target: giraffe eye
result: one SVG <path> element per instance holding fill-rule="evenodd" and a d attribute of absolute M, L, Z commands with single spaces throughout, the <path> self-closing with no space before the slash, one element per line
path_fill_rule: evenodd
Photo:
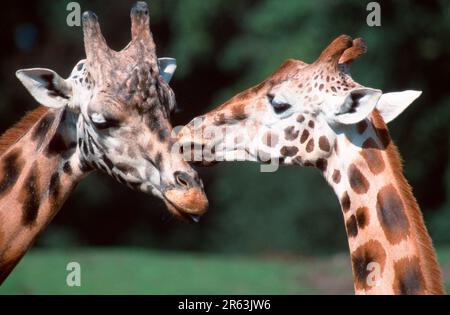
<path fill-rule="evenodd" d="M 284 112 L 290 108 L 292 106 L 284 100 L 276 97 L 272 94 L 268 94 L 267 97 L 269 102 L 274 110 L 276 114 L 280 114 Z"/>
<path fill-rule="evenodd" d="M 94 113 L 90 115 L 90 119 L 96 128 L 101 129 L 101 130 L 119 126 L 119 121 L 115 119 L 111 118 L 107 118 L 101 114 L 99 113 Z"/>

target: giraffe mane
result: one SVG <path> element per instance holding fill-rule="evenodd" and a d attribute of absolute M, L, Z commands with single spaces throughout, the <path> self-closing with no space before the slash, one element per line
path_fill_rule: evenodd
<path fill-rule="evenodd" d="M 0 155 L 7 151 L 9 147 L 16 143 L 21 137 L 27 133 L 31 128 L 48 110 L 48 108 L 43 106 L 39 106 L 38 108 L 34 110 L 29 112 L 18 122 L 12 127 L 6 130 L 0 137 Z"/>
<path fill-rule="evenodd" d="M 425 270 L 424 275 L 427 285 L 430 294 L 444 294 L 442 283 L 442 276 L 433 249 L 432 241 L 427 232 L 424 222 L 422 214 L 416 199 L 413 194 L 412 189 L 403 174 L 403 166 L 402 159 L 396 146 L 391 140 L 386 124 L 376 108 L 372 114 L 373 122 L 377 130 L 383 132 L 379 135 L 385 147 L 386 154 L 393 171 L 400 193 L 404 200 L 406 210 L 413 226 L 414 235 L 419 245 L 419 249 L 422 266 Z"/>

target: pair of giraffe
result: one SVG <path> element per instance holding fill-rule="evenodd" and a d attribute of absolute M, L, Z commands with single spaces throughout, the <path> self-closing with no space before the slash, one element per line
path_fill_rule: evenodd
<path fill-rule="evenodd" d="M 417 203 L 403 174 L 399 155 L 389 136 L 387 125 L 421 94 L 414 91 L 384 94 L 380 91 L 364 87 L 353 81 L 349 73 L 349 65 L 366 50 L 364 41 L 343 35 L 332 42 L 313 64 L 290 59 L 261 84 L 238 95 L 216 109 L 194 120 L 183 128 L 175 140 L 171 135 L 170 114 L 176 105 L 174 95 L 168 84 L 176 68 L 175 60 L 168 58 L 157 59 L 149 24 L 149 11 L 145 2 L 139 2 L 131 9 L 132 41 L 121 52 L 111 51 L 102 35 L 96 16 L 89 12 L 83 13 L 83 27 L 86 58 L 77 64 L 68 79 L 63 79 L 53 71 L 46 69 L 19 70 L 16 75 L 38 102 L 44 105 L 26 116 L 0 138 L 0 282 L 5 279 L 38 235 L 51 220 L 79 181 L 93 170 L 102 170 L 127 186 L 160 197 L 175 216 L 196 222 L 209 205 L 201 181 L 182 154 L 174 154 L 174 147 L 214 148 L 211 152 L 224 160 L 230 159 L 230 153 L 243 152 L 248 160 L 261 161 L 263 155 L 269 155 L 282 163 L 318 167 L 334 189 L 340 200 L 346 224 L 354 276 L 355 292 L 363 294 L 444 294 L 441 277 L 434 250 Z M 197 135 L 208 128 L 227 128 L 227 136 L 217 139 Z M 373 278 L 372 268 L 377 269 L 377 275 Z"/>

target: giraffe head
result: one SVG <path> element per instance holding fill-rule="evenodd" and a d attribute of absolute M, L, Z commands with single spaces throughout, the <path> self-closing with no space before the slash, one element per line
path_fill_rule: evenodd
<path fill-rule="evenodd" d="M 245 160 L 267 162 L 275 161 L 282 164 L 296 164 L 321 168 L 328 158 L 336 149 L 334 145 L 337 135 L 349 126 L 361 123 L 377 108 L 386 122 L 390 121 L 402 112 L 421 93 L 414 91 L 384 94 L 379 90 L 365 87 L 353 81 L 349 73 L 349 64 L 366 51 L 366 46 L 362 39 L 352 40 L 349 36 L 341 35 L 328 46 L 314 63 L 308 64 L 298 60 L 288 60 L 268 78 L 260 84 L 237 95 L 224 104 L 204 115 L 196 118 L 180 131 L 178 145 L 182 147 L 186 158 L 206 164 L 211 161 L 236 160 Z M 193 147 L 194 151 L 189 154 L 185 150 Z"/>
<path fill-rule="evenodd" d="M 175 60 L 170 58 L 157 59 L 154 42 L 149 25 L 149 11 L 146 2 L 139 2 L 131 9 L 131 25 L 132 40 L 124 49 L 118 52 L 109 48 L 102 34 L 95 13 L 85 12 L 82 17 L 85 49 L 87 58 L 78 62 L 68 79 L 64 79 L 51 70 L 39 68 L 19 70 L 16 75 L 37 101 L 48 107 L 67 110 L 68 121 L 72 121 L 69 138 L 76 142 L 80 161 L 89 168 L 102 170 L 120 182 L 140 191 L 153 194 L 163 199 L 171 212 L 176 215 L 195 219 L 205 211 L 208 203 L 203 190 L 203 185 L 196 172 L 178 155 L 171 154 L 172 145 L 170 115 L 176 104 L 175 97 L 168 83 L 176 67 Z"/>

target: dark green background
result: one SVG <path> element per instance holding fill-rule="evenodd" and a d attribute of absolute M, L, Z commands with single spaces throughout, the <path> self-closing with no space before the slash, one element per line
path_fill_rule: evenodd
<path fill-rule="evenodd" d="M 409 109 L 390 125 L 391 133 L 405 161 L 405 171 L 424 214 L 431 235 L 439 249 L 450 244 L 450 167 L 449 163 L 450 99 L 450 2 L 433 0 L 423 1 L 381 1 L 382 27 L 369 27 L 366 23 L 366 1 L 230 0 L 153 0 L 148 2 L 150 7 L 151 25 L 159 56 L 177 57 L 178 69 L 171 84 L 183 111 L 173 116 L 173 125 L 185 124 L 192 118 L 207 111 L 242 90 L 261 81 L 289 57 L 312 62 L 332 39 L 343 33 L 366 39 L 369 50 L 352 68 L 353 78 L 361 84 L 388 92 L 409 89 L 423 90 L 423 94 Z M 74 247 L 119 246 L 128 250 L 154 250 L 199 252 L 227 257 L 231 254 L 260 257 L 306 257 L 317 255 L 326 257 L 347 250 L 346 235 L 337 199 L 317 171 L 285 166 L 275 173 L 259 173 L 259 165 L 250 163 L 230 163 L 199 170 L 204 180 L 210 201 L 210 211 L 199 224 L 190 225 L 172 220 L 159 199 L 131 191 L 103 175 L 94 174 L 82 182 L 37 243 L 38 247 L 60 250 Z M 81 28 L 66 26 L 66 1 L 41 0 L 28 3 L 6 2 L 2 4 L 1 18 L 0 131 L 6 130 L 28 110 L 35 108 L 36 104 L 14 76 L 16 69 L 31 67 L 49 67 L 66 77 L 78 60 L 84 58 Z M 99 17 L 105 37 L 112 48 L 121 50 L 130 40 L 129 10 L 135 1 L 80 1 L 83 10 L 94 10 Z"/>

